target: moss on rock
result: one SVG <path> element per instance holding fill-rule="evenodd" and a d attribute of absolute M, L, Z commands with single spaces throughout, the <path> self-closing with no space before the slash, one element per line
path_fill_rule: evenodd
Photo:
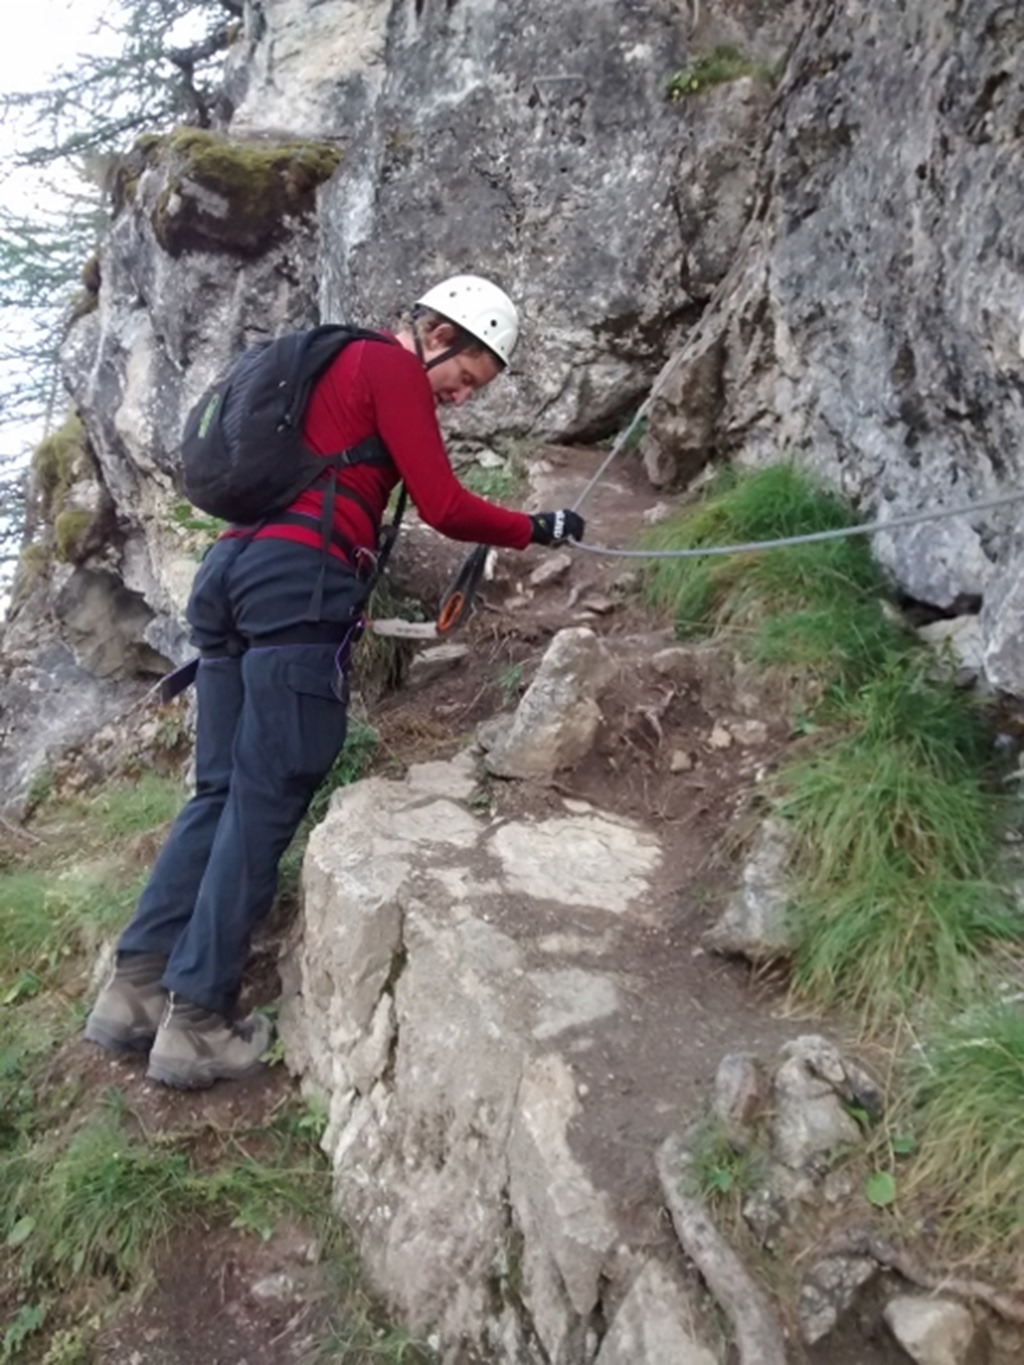
<path fill-rule="evenodd" d="M 83 425 L 77 413 L 72 413 L 59 429 L 39 443 L 32 455 L 32 473 L 44 517 L 49 518 L 61 504 L 73 483 L 82 476 L 92 472 L 94 464 Z"/>
<path fill-rule="evenodd" d="M 54 542 L 56 555 L 59 560 L 70 563 L 80 562 L 86 555 L 91 537 L 90 533 L 96 519 L 94 514 L 86 509 L 70 507 L 59 512 L 54 522 Z"/>
<path fill-rule="evenodd" d="M 332 175 L 341 156 L 338 147 L 306 140 L 275 143 L 234 141 L 206 130 L 183 128 L 168 134 L 156 148 L 149 144 L 142 154 L 147 164 L 158 162 L 165 167 L 166 177 L 151 216 L 156 237 L 164 249 L 176 257 L 189 250 L 223 249 L 246 255 L 260 254 L 285 232 L 285 220 L 313 212 L 317 187 Z"/>

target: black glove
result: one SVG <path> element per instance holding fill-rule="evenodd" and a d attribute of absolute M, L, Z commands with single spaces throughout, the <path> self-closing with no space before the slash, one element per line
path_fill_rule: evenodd
<path fill-rule="evenodd" d="M 585 531 L 585 521 L 575 510 L 563 509 L 558 511 L 533 514 L 531 518 L 532 526 L 531 543 L 549 546 L 570 539 L 578 542 L 583 540 Z"/>

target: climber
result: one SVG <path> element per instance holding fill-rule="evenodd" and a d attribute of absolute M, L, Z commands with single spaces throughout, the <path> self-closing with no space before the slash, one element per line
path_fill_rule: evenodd
<path fill-rule="evenodd" d="M 313 484 L 284 512 L 255 528 L 230 527 L 216 542 L 197 571 L 187 609 L 193 643 L 198 647 L 195 791 L 175 822 L 117 947 L 115 965 L 88 1017 L 84 1037 L 110 1050 L 149 1053 L 149 1078 L 187 1090 L 258 1071 L 272 1037 L 270 1021 L 259 1012 L 239 1021 L 233 1018 L 253 930 L 272 906 L 280 859 L 345 741 L 349 661 L 365 596 L 365 572 L 390 493 L 401 479 L 425 523 L 452 538 L 518 549 L 584 537 L 584 520 L 572 509 L 528 515 L 495 505 L 463 489 L 452 471 L 437 423 L 437 406 L 461 405 L 493 381 L 508 365 L 520 330 L 517 309 L 501 288 L 475 275 L 457 275 L 426 291 L 393 332 L 348 342 L 315 383 L 303 421 L 303 437 L 323 457 L 377 436 L 387 458 L 345 467 L 338 476 L 329 553 L 321 533 L 322 489 Z M 323 596 L 318 618 L 310 620 L 311 591 L 319 578 Z"/>

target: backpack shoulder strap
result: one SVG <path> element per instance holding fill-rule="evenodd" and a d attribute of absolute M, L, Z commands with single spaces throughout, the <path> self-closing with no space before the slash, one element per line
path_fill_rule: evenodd
<path fill-rule="evenodd" d="M 385 343 L 397 344 L 388 336 L 382 333 L 341 324 L 324 324 L 304 331 L 290 334 L 280 341 L 291 347 L 292 353 L 289 358 L 284 381 L 291 398 L 284 420 L 286 425 L 293 428 L 300 427 L 313 386 L 334 359 L 350 342 L 358 340 L 375 340 Z"/>

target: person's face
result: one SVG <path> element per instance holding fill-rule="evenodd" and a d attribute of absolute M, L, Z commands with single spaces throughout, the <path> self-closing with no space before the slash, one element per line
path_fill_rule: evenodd
<path fill-rule="evenodd" d="M 487 351 L 474 352 L 468 351 L 457 354 L 426 371 L 437 404 L 460 406 L 496 377 L 500 368 L 495 358 Z M 429 334 L 423 341 L 423 355 L 425 364 L 448 349 L 454 338 L 453 330 L 443 325 Z"/>

